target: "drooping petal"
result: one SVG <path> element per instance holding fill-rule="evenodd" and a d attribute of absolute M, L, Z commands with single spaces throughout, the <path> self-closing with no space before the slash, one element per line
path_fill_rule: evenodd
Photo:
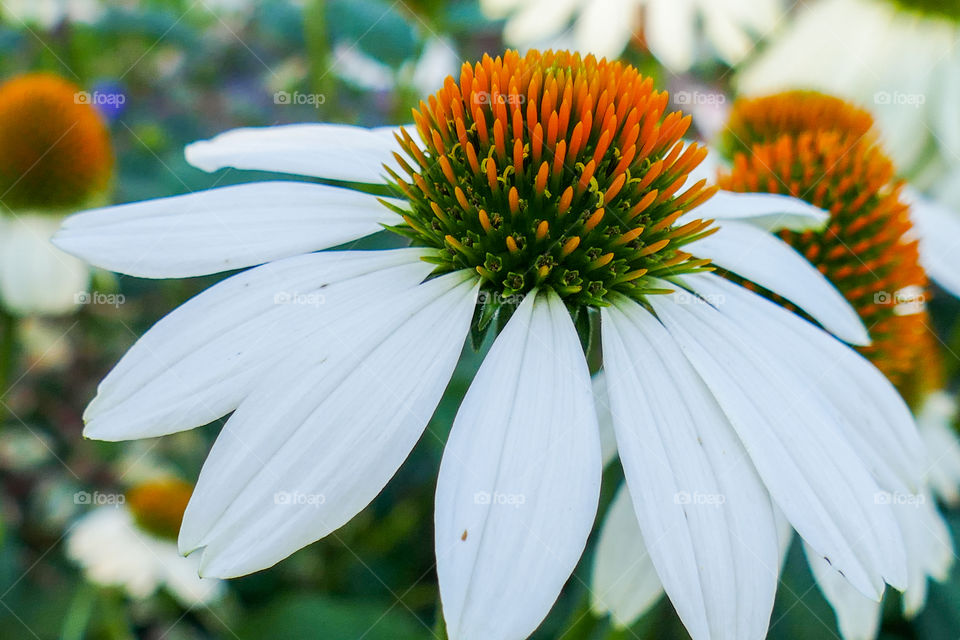
<path fill-rule="evenodd" d="M 689 211 L 678 219 L 678 225 L 697 219 L 715 219 L 722 223 L 732 221 L 744 223 L 768 231 L 787 229 L 795 231 L 816 230 L 822 229 L 829 218 L 828 213 L 797 198 L 778 194 L 740 193 L 720 190 L 703 204 Z M 694 181 L 693 173 L 687 181 Z M 715 181 L 716 176 L 712 175 L 710 181 Z M 703 176 L 699 172 L 696 177 Z"/>
<path fill-rule="evenodd" d="M 816 393 L 816 381 L 804 379 L 793 372 L 792 363 L 771 359 L 754 337 L 762 331 L 771 331 L 782 341 L 792 338 L 774 323 L 745 331 L 713 306 L 672 294 L 649 297 L 650 304 L 714 395 L 742 441 L 770 494 L 801 536 L 831 562 L 864 594 L 879 599 L 885 581 L 902 588 L 906 582 L 906 565 L 903 543 L 889 506 L 875 502 L 880 489 L 840 428 L 837 411 Z"/>
<path fill-rule="evenodd" d="M 609 397 L 620 457 L 643 538 L 667 594 L 694 640 L 705 638 L 752 638 L 765 636 L 776 589 L 778 570 L 778 541 L 770 498 L 728 419 L 670 334 L 646 309 L 631 300 L 621 299 L 602 311 L 602 336 Z"/>
<path fill-rule="evenodd" d="M 383 165 L 395 166 L 393 152 L 400 152 L 400 147 L 391 135 L 385 134 L 390 128 L 371 129 L 343 124 L 297 124 L 258 128 L 241 128 L 222 133 L 209 140 L 194 142 L 185 148 L 187 162 L 205 171 L 213 171 L 226 167 L 294 174 L 337 180 L 377 184 L 385 183 L 386 173 Z"/>
<path fill-rule="evenodd" d="M 930 276 L 941 286 L 955 296 L 960 297 L 960 212 L 952 211 L 946 207 L 922 197 L 919 193 L 908 190 L 903 194 L 910 204 L 910 216 L 919 237 L 919 250 L 921 264 Z"/>
<path fill-rule="evenodd" d="M 232 577 L 265 568 L 343 525 L 376 496 L 411 450 L 425 428 L 457 362 L 474 308 L 477 289 L 475 275 L 461 271 L 431 280 L 389 300 L 345 317 L 322 344 L 306 343 L 267 378 L 240 405 L 213 445 L 185 514 L 178 544 L 184 553 L 203 547 L 201 572 L 207 576 Z"/>
<path fill-rule="evenodd" d="M 734 222 L 723 222 L 715 234 L 689 244 L 686 250 L 697 256 L 710 259 L 717 265 L 786 298 L 808 313 L 830 331 L 847 342 L 858 345 L 868 345 L 870 341 L 867 331 L 856 312 L 837 289 L 808 261 L 783 241 L 767 232 L 746 224 Z"/>
<path fill-rule="evenodd" d="M 141 277 L 160 278 L 192 277 L 257 265 L 268 261 L 332 247 L 380 231 L 383 224 L 397 222 L 399 217 L 371 195 L 347 189 L 301 182 L 261 182 L 219 188 L 183 195 L 87 211 L 67 218 L 54 240 L 60 248 L 102 268 Z"/>
<path fill-rule="evenodd" d="M 438 575 L 444 615 L 450 640 L 527 637 L 545 617 L 581 555 L 596 514 L 601 476 L 600 447 L 588 369 L 571 317 L 561 299 L 553 291 L 528 294 L 491 348 L 459 409 L 442 460 L 437 486 L 435 535 Z"/>
<path fill-rule="evenodd" d="M 141 337 L 99 385 L 98 392 L 84 414 L 86 436 L 103 440 L 120 440 L 158 436 L 206 424 L 234 410 L 271 369 L 304 341 L 329 339 L 326 332 L 343 318 L 388 297 L 405 295 L 428 275 L 433 266 L 421 261 L 422 250 L 402 249 L 393 251 L 323 252 L 276 261 L 238 274 L 206 290 L 169 314 Z"/>
<path fill-rule="evenodd" d="M 858 591 L 834 568 L 805 542 L 803 546 L 807 560 L 817 584 L 825 598 L 833 609 L 837 619 L 837 625 L 844 640 L 875 640 L 880 624 L 881 603 L 868 598 Z"/>
<path fill-rule="evenodd" d="M 57 315 L 72 312 L 88 293 L 90 277 L 89 267 L 79 260 L 65 253 L 50 243 L 50 238 L 59 225 L 60 219 L 50 216 L 25 214 L 21 213 L 16 216 L 3 216 L 0 220 L 0 301 L 10 311 L 19 315 Z"/>
<path fill-rule="evenodd" d="M 642 537 L 628 489 L 625 485 L 619 488 L 609 508 L 601 528 L 595 556 L 591 582 L 591 607 L 594 613 L 599 616 L 610 614 L 615 625 L 624 628 L 630 626 L 652 607 L 663 594 L 663 588 Z"/>
<path fill-rule="evenodd" d="M 816 383 L 818 391 L 841 413 L 845 427 L 844 434 L 883 490 L 913 492 L 921 485 L 925 460 L 924 449 L 914 420 L 909 409 L 889 380 L 867 360 L 798 316 L 784 313 L 782 308 L 722 278 L 707 274 L 684 280 L 692 289 L 722 308 L 724 314 L 736 322 L 744 332 L 749 332 L 766 351 L 784 362 L 789 362 L 801 378 Z"/>

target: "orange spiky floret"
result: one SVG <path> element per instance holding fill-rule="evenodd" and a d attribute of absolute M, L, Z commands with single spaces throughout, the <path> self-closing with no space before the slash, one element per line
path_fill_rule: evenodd
<path fill-rule="evenodd" d="M 734 103 L 719 145 L 724 154 L 729 157 L 738 152 L 745 152 L 755 145 L 774 142 L 783 135 L 795 136 L 801 133 L 823 130 L 839 131 L 854 138 L 868 136 L 873 142 L 873 117 L 866 111 L 836 97 L 810 90 L 793 90 L 756 98 L 738 98 Z"/>
<path fill-rule="evenodd" d="M 388 169 L 398 191 L 411 201 L 406 225 L 393 228 L 421 245 L 438 248 L 437 273 L 467 268 L 481 274 L 486 288 L 506 297 L 548 285 L 573 305 L 602 305 L 609 291 L 637 297 L 653 292 L 646 279 L 709 269 L 707 264 L 679 251 L 682 246 L 713 231 L 708 221 L 674 227 L 679 214 L 704 202 L 715 190 L 703 184 L 685 185 L 687 176 L 706 156 L 703 147 L 682 141 L 691 119 L 678 112 L 666 113 L 668 97 L 632 66 L 567 52 L 507 51 L 503 56 L 463 65 L 459 81 L 449 76 L 440 91 L 413 111 L 419 143 L 405 131 L 397 138 L 409 157 L 404 178 Z"/>
<path fill-rule="evenodd" d="M 780 136 L 776 141 L 754 145 L 749 153 L 736 153 L 731 170 L 718 177 L 721 188 L 737 191 L 782 193 L 803 199 L 831 213 L 826 227 L 823 231 L 780 232 L 780 236 L 815 265 L 833 283 L 858 312 L 874 343 L 859 350 L 899 387 L 917 364 L 916 357 L 927 331 L 928 319 L 924 303 L 927 280 L 919 261 L 917 242 L 912 236 L 908 205 L 901 199 L 902 182 L 895 178 L 893 164 L 868 135 L 824 129 Z M 783 305 L 793 308 L 785 301 L 765 292 Z"/>
<path fill-rule="evenodd" d="M 138 524 L 144 529 L 161 537 L 176 539 L 178 534 L 184 513 L 193 491 L 193 485 L 174 478 L 164 478 L 135 486 L 126 493 L 126 502 Z"/>
<path fill-rule="evenodd" d="M 0 86 L 0 200 L 8 209 L 63 210 L 84 206 L 107 190 L 112 174 L 113 156 L 106 126 L 95 108 L 79 98 L 80 89 L 57 75 L 46 73 L 32 73 L 14 77 Z"/>

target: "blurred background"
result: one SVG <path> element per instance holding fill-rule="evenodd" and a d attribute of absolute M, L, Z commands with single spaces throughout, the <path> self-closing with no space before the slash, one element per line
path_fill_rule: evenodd
<path fill-rule="evenodd" d="M 677 0 L 532 0 L 446 1 L 438 0 L 139 0 L 0 0 L 0 83 L 31 72 L 52 72 L 74 87 L 78 103 L 93 104 L 109 131 L 110 180 L 83 204 L 129 202 L 262 178 L 249 172 L 203 173 L 184 162 L 183 145 L 234 127 L 317 121 L 374 125 L 408 123 L 410 109 L 466 61 L 513 46 L 561 46 L 621 56 L 671 91 L 674 106 L 694 114 L 695 135 L 710 141 L 722 127 L 735 92 L 772 90 L 786 82 L 782 59 L 792 60 L 797 77 L 824 90 L 844 90 L 878 117 L 897 167 L 916 187 L 952 206 L 960 203 L 956 166 L 960 166 L 960 65 L 956 2 L 901 3 L 884 0 L 800 3 Z M 121 444 L 83 440 L 82 413 L 99 381 L 135 340 L 168 311 L 224 276 L 174 281 L 151 281 L 97 272 L 88 286 L 54 313 L 22 307 L 3 310 L 0 356 L 0 638 L 182 639 L 219 638 L 427 639 L 437 637 L 437 593 L 433 554 L 433 496 L 444 436 L 480 358 L 468 351 L 429 428 L 441 437 L 424 437 L 383 494 L 344 528 L 267 571 L 225 583 L 195 581 L 192 567 L 174 569 L 171 551 L 182 504 L 222 423 L 160 439 Z M 588 588 L 594 540 L 537 638 L 687 638 L 666 598 L 628 630 L 590 616 Z M 773 638 L 829 638 L 838 634 L 832 613 L 795 544 L 783 576 L 769 636 Z M 926 608 L 909 622 L 900 616 L 898 597 L 887 597 L 881 638 L 960 638 L 960 571 L 947 580 L 931 584 Z M 864 71 L 823 50 L 844 44 L 844 31 L 858 28 L 838 6 L 885 14 L 884 56 Z M 935 292 L 929 304 L 952 382 L 960 351 L 957 302 Z M 0 128 L 44 125 L 41 111 L 0 109 Z M 620 479 L 618 467 L 606 474 L 601 513 Z M 960 536 L 960 512 L 943 508 L 955 540 Z M 81 153 L 67 160 L 72 171 L 97 161 Z M 871 56 L 865 43 L 854 61 Z M 6 141 L 0 155 L 14 152 Z M 16 253 L 0 239 L 0 250 Z"/>

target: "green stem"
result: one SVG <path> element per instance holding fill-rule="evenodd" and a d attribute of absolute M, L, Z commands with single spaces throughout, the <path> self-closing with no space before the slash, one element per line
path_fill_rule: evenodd
<path fill-rule="evenodd" d="M 595 616 L 591 610 L 589 600 L 589 593 L 585 592 L 580 604 L 574 609 L 569 617 L 567 622 L 564 626 L 564 630 L 560 637 L 560 640 L 588 640 L 595 637 L 597 630 L 605 624 L 603 620 Z"/>
<path fill-rule="evenodd" d="M 102 607 L 103 614 L 101 619 L 106 637 L 112 640 L 136 640 L 133 632 L 124 605 L 124 596 L 120 591 L 100 589 L 101 596 L 100 600 Z"/>
<path fill-rule="evenodd" d="M 17 318 L 4 309 L 0 308 L 0 356 L 0 399 L 5 403 L 10 390 L 10 385 L 16 362 Z M 0 411 L 0 415 L 5 415 L 6 411 Z"/>
<path fill-rule="evenodd" d="M 92 612 L 96 601 L 96 588 L 85 582 L 77 589 L 65 616 L 60 635 L 61 640 L 79 640 L 83 639 L 92 616 Z"/>

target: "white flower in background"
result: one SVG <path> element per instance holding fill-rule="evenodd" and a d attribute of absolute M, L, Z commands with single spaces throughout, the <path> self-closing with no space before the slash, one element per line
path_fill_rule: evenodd
<path fill-rule="evenodd" d="M 925 472 L 930 487 L 949 495 L 957 492 L 958 443 L 948 424 L 956 407 L 943 392 L 930 392 L 943 382 L 937 379 L 938 352 L 924 305 L 925 277 L 902 186 L 895 182 L 893 165 L 876 142 L 869 114 L 836 98 L 811 92 L 791 92 L 753 100 L 739 100 L 734 106 L 723 146 L 732 156 L 731 168 L 721 171 L 717 184 L 733 191 L 763 189 L 801 197 L 832 214 L 825 231 L 780 231 L 779 235 L 801 253 L 843 293 L 872 333 L 873 344 L 860 348 L 865 355 L 909 398 L 920 406 L 920 421 L 927 445 Z M 912 616 L 925 605 L 928 577 L 945 580 L 954 558 L 948 527 L 938 512 L 926 484 L 882 469 L 886 463 L 878 458 L 867 462 L 880 488 L 875 501 L 892 506 L 907 548 L 908 579 L 903 601 L 905 615 Z M 619 624 L 630 624 L 659 598 L 660 586 L 651 572 L 644 540 L 624 511 L 626 499 L 618 495 L 606 519 L 594 570 L 595 611 L 612 614 Z M 804 543 L 804 549 L 819 586 L 837 614 L 839 628 L 846 640 L 875 638 L 880 624 L 880 604 L 854 589 L 833 563 Z M 816 374 L 839 395 L 855 392 L 843 374 L 827 360 Z M 862 405 L 864 424 L 882 424 L 884 407 Z M 861 434 L 871 438 L 884 437 L 867 429 Z M 637 562 L 623 562 L 624 550 Z M 782 548 L 785 553 L 790 536 L 784 534 Z M 603 393 L 603 382 L 596 382 L 596 393 Z"/>
<path fill-rule="evenodd" d="M 951 506 L 960 505 L 960 443 L 953 425 L 957 417 L 957 407 L 956 400 L 946 392 L 933 392 L 926 397 L 917 415 L 917 421 L 921 436 L 926 446 L 930 463 L 927 475 L 929 485 L 935 495 Z"/>
<path fill-rule="evenodd" d="M 82 493 L 87 503 L 102 502 L 95 497 L 103 497 L 108 504 L 95 507 L 72 526 L 67 535 L 66 550 L 68 557 L 80 566 L 89 581 L 103 586 L 122 588 L 131 598 L 144 599 L 164 588 L 186 608 L 208 604 L 222 597 L 225 584 L 220 580 L 198 577 L 199 557 L 184 558 L 178 551 L 175 540 L 181 517 L 191 490 L 190 485 L 170 480 L 160 480 L 135 487 L 123 501 L 122 496 Z"/>
<path fill-rule="evenodd" d="M 38 73 L 17 76 L 0 85 L 0 304 L 17 315 L 60 314 L 73 311 L 89 289 L 89 269 L 84 263 L 54 247 L 49 240 L 67 214 L 103 200 L 112 177 L 113 157 L 105 124 L 85 94 L 77 87 L 55 75 Z"/>
<path fill-rule="evenodd" d="M 0 4 L 0 17 L 15 27 L 35 25 L 48 29 L 52 29 L 64 21 L 81 22 L 94 22 L 103 14 L 104 4 L 99 0 L 3 0 Z"/>
<path fill-rule="evenodd" d="M 356 44 L 341 42 L 334 46 L 332 53 L 332 68 L 337 75 L 359 88 L 375 91 L 389 91 L 394 89 L 398 83 L 409 85 L 422 94 L 432 93 L 441 87 L 445 78 L 456 72 L 460 62 L 453 43 L 445 38 L 434 37 L 427 40 L 418 59 L 403 64 L 398 70 L 364 53 Z"/>
<path fill-rule="evenodd" d="M 510 46 L 527 47 L 572 33 L 572 47 L 582 52 L 614 58 L 619 56 L 634 37 L 640 39 L 663 64 L 674 73 L 682 73 L 707 54 L 716 56 L 731 65 L 737 64 L 752 51 L 757 41 L 770 33 L 785 16 L 787 5 L 783 0 L 536 0 L 529 2 L 518 0 L 481 0 L 481 8 L 493 19 L 508 18 L 504 31 L 504 39 Z"/>
<path fill-rule="evenodd" d="M 868 108 L 876 115 L 884 141 L 901 172 L 914 172 L 924 162 L 938 154 L 950 164 L 956 164 L 960 155 L 960 115 L 956 109 L 960 99 L 960 46 L 960 14 L 953 3 L 937 3 L 906 0 L 819 0 L 802 4 L 795 18 L 784 31 L 774 38 L 759 57 L 744 68 L 737 81 L 740 92 L 746 95 L 757 95 L 787 89 L 814 89 L 842 97 Z"/>
<path fill-rule="evenodd" d="M 598 312 L 615 438 L 643 536 L 657 542 L 651 561 L 693 638 L 763 636 L 777 585 L 777 510 L 862 593 L 878 599 L 886 582 L 903 589 L 908 581 L 903 541 L 891 507 L 874 500 L 881 482 L 919 483 L 924 451 L 908 410 L 887 380 L 851 349 L 812 324 L 703 269 L 710 260 L 790 299 L 842 339 L 866 344 L 865 328 L 843 298 L 812 266 L 763 228 L 776 228 L 778 213 L 793 228 L 820 227 L 827 214 L 789 197 L 719 192 L 684 181 L 706 151 L 681 139 L 691 122 L 678 113 L 664 114 L 669 98 L 631 67 L 565 53 L 512 53 L 462 68 L 415 118 L 422 145 L 403 130 L 316 124 L 232 131 L 188 147 L 187 159 L 207 171 L 227 166 L 394 186 L 397 199 L 308 182 L 262 182 L 92 211 L 70 217 L 55 240 L 59 246 L 102 267 L 145 278 L 189 277 L 252 267 L 217 284 L 171 313 L 145 334 L 105 379 L 85 415 L 87 437 L 110 440 L 153 437 L 196 427 L 233 412 L 204 464 L 179 535 L 181 552 L 202 551 L 201 574 L 227 578 L 266 568 L 344 525 L 380 492 L 421 436 L 452 374 L 468 334 L 502 325 L 455 418 L 439 472 L 435 517 L 437 574 L 450 638 L 526 638 L 546 615 L 581 555 L 595 517 L 601 478 L 601 446 L 589 373 L 575 324 Z M 321 251 L 381 230 L 384 225 L 412 240 L 410 249 Z M 676 498 L 682 492 L 726 497 L 722 503 L 692 511 Z M 819 373 L 831 361 L 847 384 L 842 394 Z M 620 91 L 591 93 L 591 81 Z"/>

